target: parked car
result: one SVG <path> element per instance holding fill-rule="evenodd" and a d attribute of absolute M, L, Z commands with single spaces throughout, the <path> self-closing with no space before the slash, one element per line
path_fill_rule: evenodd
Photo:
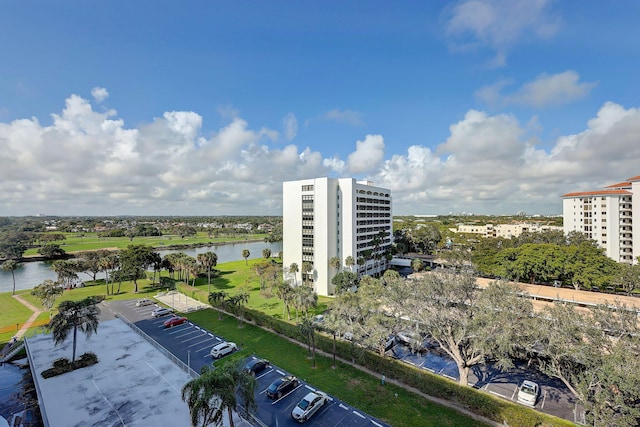
<path fill-rule="evenodd" d="M 136 307 L 141 307 L 149 305 L 153 305 L 154 303 L 153 301 L 147 298 L 142 298 L 144 299 L 141 299 L 136 302 Z"/>
<path fill-rule="evenodd" d="M 299 382 L 295 376 L 287 375 L 289 376 L 284 376 L 274 381 L 267 389 L 266 394 L 269 398 L 274 399 L 278 399 L 298 386 Z"/>
<path fill-rule="evenodd" d="M 540 390 L 539 385 L 532 381 L 524 380 L 520 386 L 518 390 L 517 398 L 518 402 L 519 402 L 532 407 L 536 404 Z"/>
<path fill-rule="evenodd" d="M 243 370 L 248 373 L 255 375 L 260 372 L 264 370 L 270 365 L 268 360 L 256 358 L 251 358 L 253 359 L 249 361 L 244 365 Z"/>
<path fill-rule="evenodd" d="M 184 317 L 176 316 L 175 316 L 164 322 L 164 327 L 167 328 L 175 326 L 180 325 L 188 321 L 188 319 Z"/>
<path fill-rule="evenodd" d="M 291 413 L 292 417 L 297 421 L 302 423 L 311 418 L 328 400 L 328 396 L 326 393 L 319 391 L 315 391 L 307 394 L 294 408 Z"/>
<path fill-rule="evenodd" d="M 210 352 L 210 355 L 214 358 L 220 358 L 239 349 L 236 344 L 232 342 L 221 342 L 213 347 Z"/>
<path fill-rule="evenodd" d="M 158 307 L 152 311 L 152 317 L 156 317 L 155 318 L 167 315 L 172 313 L 173 312 L 171 309 L 163 307 Z"/>

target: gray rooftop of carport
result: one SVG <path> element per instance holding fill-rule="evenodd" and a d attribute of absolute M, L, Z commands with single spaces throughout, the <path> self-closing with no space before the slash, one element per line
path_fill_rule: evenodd
<path fill-rule="evenodd" d="M 97 355 L 100 363 L 44 380 L 40 373 L 51 366 L 54 360 L 64 357 L 70 359 L 72 354 L 72 335 L 62 344 L 56 347 L 50 334 L 37 335 L 28 339 L 28 347 L 32 364 L 31 368 L 40 398 L 41 411 L 51 426 L 92 426 L 105 425 L 148 426 L 155 425 L 190 426 L 190 417 L 188 407 L 181 399 L 181 388 L 192 378 L 157 349 L 118 318 L 100 322 L 97 333 L 88 338 L 78 332 L 77 347 L 77 356 L 90 351 Z M 238 419 L 236 425 L 248 425 Z"/>

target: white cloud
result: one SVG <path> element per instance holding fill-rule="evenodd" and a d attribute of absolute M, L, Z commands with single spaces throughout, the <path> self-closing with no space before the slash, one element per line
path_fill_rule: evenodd
<path fill-rule="evenodd" d="M 349 124 L 353 126 L 362 126 L 364 123 L 362 115 L 360 112 L 351 110 L 344 110 L 334 109 L 325 113 L 323 117 L 328 120 Z"/>
<path fill-rule="evenodd" d="M 285 136 L 288 142 L 289 141 L 293 140 L 297 134 L 298 126 L 297 119 L 293 113 L 288 113 L 283 120 L 283 127 Z"/>
<path fill-rule="evenodd" d="M 526 131 L 513 117 L 505 115 L 491 116 L 482 112 L 471 110 L 465 115 L 464 119 L 450 126 L 450 136 L 433 151 L 421 146 L 411 146 L 405 154 L 395 155 L 384 161 L 379 171 L 367 177 L 377 184 L 393 189 L 394 213 L 431 213 L 464 212 L 511 214 L 521 210 L 531 213 L 560 213 L 562 208 L 560 196 L 566 192 L 596 190 L 639 174 L 640 144 L 636 143 L 640 135 L 640 109 L 628 109 L 613 103 L 606 103 L 580 134 L 559 137 L 549 151 L 538 149 L 526 136 Z"/>
<path fill-rule="evenodd" d="M 495 56 L 492 61 L 492 65 L 497 67 L 505 65 L 507 54 L 512 47 L 527 36 L 545 39 L 555 35 L 559 26 L 559 18 L 548 11 L 551 0 L 465 0 L 458 3 L 447 11 L 446 29 L 445 33 L 451 42 L 451 48 L 455 50 L 465 50 L 481 48 L 489 48 L 495 52 Z"/>
<path fill-rule="evenodd" d="M 492 106 L 498 106 L 502 107 L 512 105 L 527 106 L 541 108 L 550 105 L 558 105 L 567 104 L 589 95 L 592 89 L 596 87 L 597 83 L 580 82 L 580 76 L 575 72 L 571 70 L 552 75 L 542 74 L 511 93 L 507 94 L 502 93 L 504 88 L 512 83 L 508 80 L 503 80 L 491 85 L 483 87 L 476 92 L 476 98 Z"/>
<path fill-rule="evenodd" d="M 351 174 L 359 174 L 373 171 L 376 168 L 380 165 L 384 157 L 384 138 L 380 135 L 367 135 L 364 141 L 356 141 L 356 150 L 349 155 L 347 160 L 348 170 Z"/>
<path fill-rule="evenodd" d="M 103 101 L 107 98 L 109 97 L 109 95 L 108 91 L 104 88 L 98 87 L 94 87 L 91 92 L 91 93 L 95 100 L 99 103 Z"/>
<path fill-rule="evenodd" d="M 115 111 L 97 112 L 80 96 L 70 95 L 61 113 L 52 114 L 52 125 L 44 126 L 35 118 L 0 123 L 0 210 L 4 215 L 25 215 L 39 213 L 58 215 L 194 215 L 281 214 L 282 181 L 325 176 L 361 176 L 393 191 L 393 214 L 445 213 L 449 212 L 514 213 L 521 210 L 532 213 L 560 213 L 561 195 L 573 191 L 594 190 L 640 174 L 640 110 L 606 102 L 578 134 L 562 136 L 546 144 L 550 149 L 541 149 L 529 135 L 539 126 L 535 117 L 523 124 L 507 114 L 492 115 L 482 111 L 470 110 L 457 122 L 450 125 L 448 138 L 432 149 L 428 140 L 385 156 L 388 147 L 382 135 L 369 135 L 355 144 L 355 150 L 343 160 L 339 156 L 325 157 L 320 151 L 291 144 L 281 148 L 272 146 L 278 133 L 268 128 L 253 128 L 242 118 L 235 116 L 219 129 L 207 136 L 202 135 L 203 117 L 192 111 L 170 111 L 146 124 L 128 129 Z"/>

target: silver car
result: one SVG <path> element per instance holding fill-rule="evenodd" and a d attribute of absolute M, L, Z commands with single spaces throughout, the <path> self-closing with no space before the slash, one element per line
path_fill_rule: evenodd
<path fill-rule="evenodd" d="M 312 417 L 329 399 L 326 393 L 319 391 L 315 391 L 307 394 L 294 408 L 291 413 L 292 417 L 298 422 L 303 423 Z"/>
<path fill-rule="evenodd" d="M 519 402 L 532 407 L 536 404 L 540 390 L 539 385 L 532 381 L 524 380 L 520 386 L 518 390 L 517 398 L 518 402 Z"/>
<path fill-rule="evenodd" d="M 173 311 L 170 309 L 162 307 L 158 307 L 152 311 L 152 317 L 159 317 L 167 315 L 172 313 Z"/>

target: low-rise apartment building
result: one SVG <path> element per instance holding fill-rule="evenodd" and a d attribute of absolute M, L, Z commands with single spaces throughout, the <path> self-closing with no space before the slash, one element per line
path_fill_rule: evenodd
<path fill-rule="evenodd" d="M 509 224 L 464 225 L 464 224 L 459 225 L 455 232 L 460 233 L 478 234 L 490 238 L 500 237 L 509 239 L 510 238 L 519 236 L 525 232 L 540 232 L 552 230 L 562 231 L 563 227 L 534 223 L 513 223 Z"/>

